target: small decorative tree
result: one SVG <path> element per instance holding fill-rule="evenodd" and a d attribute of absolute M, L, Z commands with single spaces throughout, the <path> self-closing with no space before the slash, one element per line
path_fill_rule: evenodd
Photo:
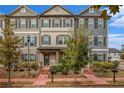
<path fill-rule="evenodd" d="M 9 75 L 8 76 L 8 82 L 10 83 L 11 82 L 10 71 L 11 67 L 13 63 L 17 63 L 20 56 L 20 54 L 18 50 L 19 49 L 20 41 L 21 41 L 18 36 L 15 36 L 14 33 L 11 28 L 10 21 L 9 17 L 7 16 L 5 16 L 4 19 L 5 26 L 3 30 L 3 33 L 4 37 L 0 39 L 0 55 L 2 63 L 4 66 L 5 68 L 6 66 Z"/>
<path fill-rule="evenodd" d="M 65 72 L 68 73 L 66 72 L 70 69 L 74 71 L 75 77 L 75 83 L 76 81 L 76 73 L 82 68 L 86 66 L 89 60 L 88 55 L 90 51 L 89 44 L 90 46 L 89 40 L 90 40 L 89 36 L 90 38 L 91 33 L 88 32 L 86 28 L 85 30 L 85 28 L 82 24 L 82 26 L 73 33 L 75 34 L 72 34 L 72 37 L 68 37 L 70 38 L 66 41 L 67 47 L 68 48 L 63 51 L 64 52 L 62 57 L 60 58 L 59 62 L 64 65 L 63 70 L 67 69 L 66 70 Z"/>

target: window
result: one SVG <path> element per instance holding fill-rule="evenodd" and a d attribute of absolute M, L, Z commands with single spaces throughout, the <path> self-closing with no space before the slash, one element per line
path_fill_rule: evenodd
<path fill-rule="evenodd" d="M 21 8 L 21 13 L 25 13 L 26 11 L 26 9 L 25 8 Z"/>
<path fill-rule="evenodd" d="M 26 28 L 26 19 L 20 19 L 20 28 Z"/>
<path fill-rule="evenodd" d="M 60 19 L 54 19 L 54 27 L 60 27 Z"/>
<path fill-rule="evenodd" d="M 43 19 L 43 27 L 49 27 L 49 19 Z"/>
<path fill-rule="evenodd" d="M 0 20 L 0 28 L 4 27 L 3 26 L 3 22 L 4 21 Z"/>
<path fill-rule="evenodd" d="M 89 8 L 89 13 L 94 13 L 94 8 L 90 7 L 92 8 Z"/>
<path fill-rule="evenodd" d="M 84 25 L 84 19 L 79 19 L 79 27 L 83 25 Z"/>
<path fill-rule="evenodd" d="M 37 55 L 33 54 L 30 54 L 30 61 L 35 61 L 36 59 L 35 55 L 36 56 Z"/>
<path fill-rule="evenodd" d="M 29 56 L 29 60 L 32 61 L 36 61 L 36 54 L 30 54 Z M 23 54 L 22 57 L 23 62 L 24 61 L 28 61 L 28 54 Z"/>
<path fill-rule="evenodd" d="M 100 36 L 98 38 L 98 45 L 103 45 L 103 38 L 104 37 Z"/>
<path fill-rule="evenodd" d="M 89 27 L 93 28 L 94 26 L 94 19 L 89 19 L 89 25 L 88 23 Z"/>
<path fill-rule="evenodd" d="M 30 38 L 30 46 L 35 46 L 36 44 L 36 38 L 37 37 L 33 36 L 31 37 Z"/>
<path fill-rule="evenodd" d="M 65 27 L 71 27 L 71 19 L 65 19 Z"/>
<path fill-rule="evenodd" d="M 36 28 L 37 27 L 37 23 L 36 19 L 31 19 L 31 28 Z"/>
<path fill-rule="evenodd" d="M 103 26 L 103 19 L 98 19 L 98 27 L 102 28 Z"/>
<path fill-rule="evenodd" d="M 36 37 L 35 36 L 31 36 L 30 39 L 30 43 L 29 41 L 30 45 L 31 46 L 36 46 Z M 27 35 L 26 37 L 25 35 L 24 39 L 23 43 L 24 41 L 24 46 L 28 46 Z"/>
<path fill-rule="evenodd" d="M 67 40 L 68 36 L 57 36 L 57 44 L 62 45 L 64 45 L 66 40 Z"/>
<path fill-rule="evenodd" d="M 98 54 L 98 61 L 103 61 L 103 54 Z"/>
<path fill-rule="evenodd" d="M 44 35 L 42 39 L 44 40 L 42 40 L 43 44 L 50 44 L 50 36 L 45 35 L 45 37 Z"/>

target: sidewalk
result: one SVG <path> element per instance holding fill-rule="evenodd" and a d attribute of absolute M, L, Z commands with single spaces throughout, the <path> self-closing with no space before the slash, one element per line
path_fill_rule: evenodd
<path fill-rule="evenodd" d="M 19 78 L 15 79 L 11 79 L 12 82 L 32 82 L 36 79 L 30 78 Z M 0 82 L 8 82 L 8 79 L 0 79 Z"/>
<path fill-rule="evenodd" d="M 87 79 L 92 81 L 97 85 L 106 85 L 110 83 L 108 83 L 103 79 L 97 77 L 93 74 L 91 70 L 87 68 L 86 70 L 85 68 L 85 72 L 84 75 Z"/>

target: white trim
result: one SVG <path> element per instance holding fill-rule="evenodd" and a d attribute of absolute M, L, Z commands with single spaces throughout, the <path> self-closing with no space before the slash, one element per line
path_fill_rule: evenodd
<path fill-rule="evenodd" d="M 36 32 L 29 31 L 31 32 L 27 31 L 19 31 L 15 32 L 14 30 L 14 33 L 39 33 L 39 30 L 38 32 L 34 31 Z"/>
<path fill-rule="evenodd" d="M 108 51 L 108 49 L 92 49 L 90 50 L 97 51 Z"/>

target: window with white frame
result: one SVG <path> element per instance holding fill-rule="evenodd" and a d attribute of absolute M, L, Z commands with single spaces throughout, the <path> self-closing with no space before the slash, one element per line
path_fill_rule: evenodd
<path fill-rule="evenodd" d="M 43 44 L 50 44 L 50 36 L 46 35 L 42 37 L 43 41 L 42 39 Z"/>
<path fill-rule="evenodd" d="M 93 28 L 94 26 L 94 19 L 89 19 L 89 23 L 88 21 L 89 25 L 88 23 L 89 28 Z"/>
<path fill-rule="evenodd" d="M 98 45 L 103 45 L 103 37 L 102 36 L 98 36 Z"/>
<path fill-rule="evenodd" d="M 37 20 L 35 19 L 31 19 L 31 28 L 36 28 L 37 26 Z"/>
<path fill-rule="evenodd" d="M 60 27 L 60 19 L 54 19 L 54 27 Z"/>
<path fill-rule="evenodd" d="M 4 21 L 0 20 L 0 28 L 4 27 L 3 26 L 3 22 Z"/>
<path fill-rule="evenodd" d="M 36 37 L 35 36 L 31 36 L 30 39 L 30 46 L 35 46 L 36 42 Z"/>
<path fill-rule="evenodd" d="M 68 39 L 68 36 L 61 35 L 63 36 L 57 36 L 57 44 L 62 45 L 64 45 L 66 40 Z"/>
<path fill-rule="evenodd" d="M 98 19 L 98 27 L 102 28 L 103 26 L 103 19 Z"/>
<path fill-rule="evenodd" d="M 26 19 L 20 19 L 20 28 L 26 28 Z"/>
<path fill-rule="evenodd" d="M 98 61 L 103 61 L 103 54 L 101 53 L 99 54 L 98 55 Z"/>
<path fill-rule="evenodd" d="M 49 27 L 49 19 L 43 19 L 43 27 Z"/>
<path fill-rule="evenodd" d="M 21 8 L 21 13 L 25 13 L 26 11 L 26 9 L 25 8 Z"/>
<path fill-rule="evenodd" d="M 71 27 L 71 19 L 65 19 L 65 27 Z"/>
<path fill-rule="evenodd" d="M 79 19 L 79 27 L 84 25 L 84 19 Z"/>
<path fill-rule="evenodd" d="M 92 8 L 89 8 L 89 13 L 94 13 L 94 8 L 90 7 Z"/>
<path fill-rule="evenodd" d="M 34 36 L 30 36 L 30 43 L 29 41 L 30 45 L 31 46 L 35 46 L 36 44 L 36 37 Z M 27 36 L 25 36 L 24 39 L 24 46 L 28 46 Z"/>
<path fill-rule="evenodd" d="M 37 55 L 33 54 L 30 54 L 30 61 L 35 61 L 36 58 L 34 57 Z"/>

